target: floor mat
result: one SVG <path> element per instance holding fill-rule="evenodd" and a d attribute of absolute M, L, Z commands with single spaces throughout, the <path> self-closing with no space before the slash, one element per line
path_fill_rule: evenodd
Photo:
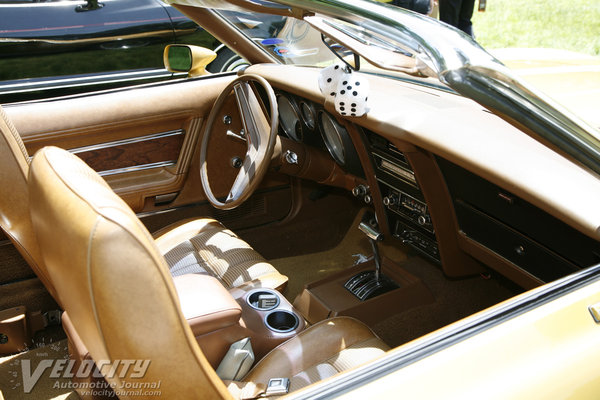
<path fill-rule="evenodd" d="M 434 296 L 436 302 L 420 306 L 392 316 L 371 327 L 378 336 L 393 348 L 459 320 L 514 296 L 522 291 L 500 277 L 490 276 L 483 277 L 478 275 L 474 277 L 459 279 L 448 279 L 442 273 L 440 268 L 420 257 L 414 255 L 401 264 L 403 268 L 423 281 Z"/>

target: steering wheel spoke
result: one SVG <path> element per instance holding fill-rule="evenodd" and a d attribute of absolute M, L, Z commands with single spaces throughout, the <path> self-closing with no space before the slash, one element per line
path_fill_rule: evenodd
<path fill-rule="evenodd" d="M 244 191 L 255 177 L 256 173 L 256 166 L 263 162 L 257 149 L 251 147 L 248 152 L 232 186 L 232 187 L 225 201 L 226 204 L 236 201 L 238 199 L 243 195 Z"/>
<path fill-rule="evenodd" d="M 218 97 L 209 116 L 202 141 L 200 156 L 200 167 L 201 179 L 205 194 L 213 206 L 220 209 L 232 209 L 244 202 L 254 191 L 266 173 L 274 150 L 277 135 L 278 121 L 278 114 L 276 98 L 272 88 L 263 77 L 252 75 L 241 75 L 229 84 Z M 224 202 L 219 201 L 212 192 L 207 171 L 207 150 L 209 139 L 217 118 L 226 100 L 233 93 L 235 97 L 247 146 L 245 158 L 232 186 Z M 255 89 L 254 84 L 260 84 L 266 91 L 269 109 L 268 113 Z"/>
<path fill-rule="evenodd" d="M 271 128 L 270 123 L 258 97 L 252 86 L 249 82 L 243 81 L 234 85 L 234 92 L 242 122 L 243 127 L 249 147 L 253 146 L 260 149 L 262 143 L 269 139 Z"/>

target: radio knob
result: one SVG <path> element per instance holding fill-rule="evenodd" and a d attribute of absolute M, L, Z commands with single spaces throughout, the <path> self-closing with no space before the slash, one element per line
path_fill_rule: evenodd
<path fill-rule="evenodd" d="M 396 196 L 392 194 L 383 198 L 383 204 L 386 206 L 390 206 L 396 204 L 397 204 L 398 201 L 397 196 Z"/>

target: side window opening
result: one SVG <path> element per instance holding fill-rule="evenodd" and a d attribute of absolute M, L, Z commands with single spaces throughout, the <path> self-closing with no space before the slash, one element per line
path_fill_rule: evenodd
<path fill-rule="evenodd" d="M 220 65 L 211 66 L 211 72 L 223 72 L 232 57 L 239 58 L 210 34 L 178 11 L 156 0 L 102 0 L 103 7 L 86 12 L 76 11 L 80 1 L 28 1 L 0 0 L 0 67 L 0 104 L 61 96 L 160 81 L 180 77 L 167 71 L 163 64 L 163 50 L 166 45 L 176 43 L 197 45 L 218 51 L 223 56 L 218 60 Z"/>

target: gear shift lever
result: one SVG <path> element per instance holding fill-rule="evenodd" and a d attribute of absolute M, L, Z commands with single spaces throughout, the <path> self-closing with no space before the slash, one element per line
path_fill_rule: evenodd
<path fill-rule="evenodd" d="M 362 220 L 359 225 L 359 229 L 368 237 L 372 247 L 374 255 L 375 271 L 363 271 L 350 278 L 343 286 L 362 301 L 366 300 L 394 289 L 398 287 L 396 283 L 381 274 L 381 261 L 377 242 L 383 240 L 383 234 L 378 231 L 375 217 L 372 212 L 366 212 L 363 216 Z"/>
<path fill-rule="evenodd" d="M 374 228 L 363 219 L 360 223 L 358 228 L 367 236 L 371 244 L 373 250 L 375 266 L 375 280 L 380 283 L 381 277 L 381 261 L 379 252 L 377 242 L 383 240 L 383 235 Z"/>

